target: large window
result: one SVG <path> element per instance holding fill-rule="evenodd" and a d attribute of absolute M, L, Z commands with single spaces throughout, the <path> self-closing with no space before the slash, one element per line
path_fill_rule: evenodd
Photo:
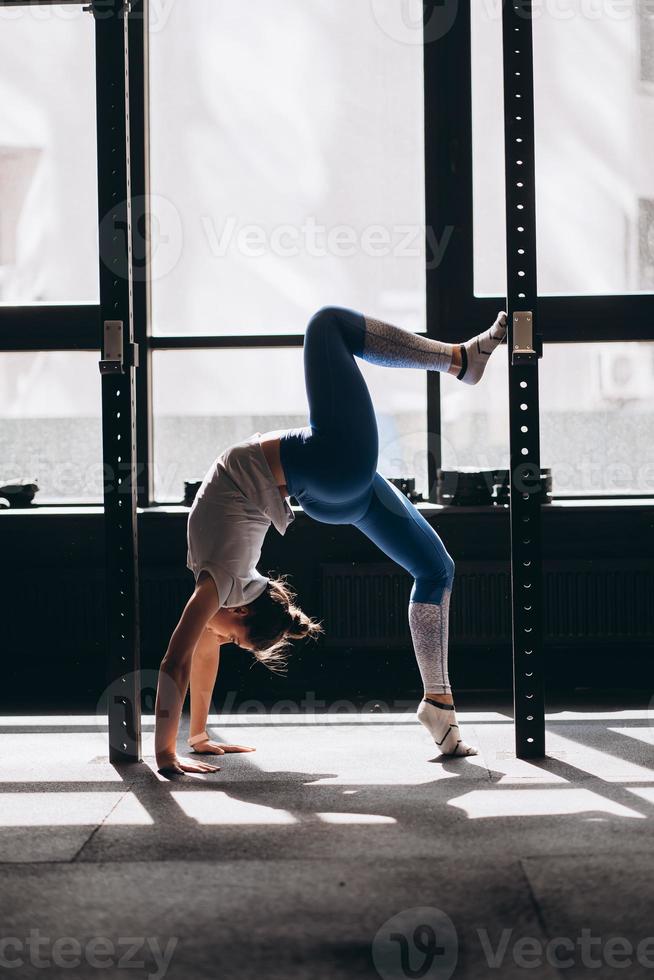
<path fill-rule="evenodd" d="M 252 0 L 246 6 L 226 0 L 186 0 L 167 7 L 165 23 L 152 19 L 150 58 L 151 187 L 154 197 L 153 332 L 160 335 L 275 334 L 301 333 L 313 311 L 325 304 L 347 305 L 420 331 L 425 328 L 424 136 L 422 47 L 399 43 L 385 27 L 384 8 L 390 12 L 398 0 L 344 4 L 326 0 Z"/>
<path fill-rule="evenodd" d="M 639 79 L 651 61 L 651 16 L 640 15 L 640 0 L 592 5 L 565 0 L 555 4 L 534 4 L 534 84 L 538 285 L 540 295 L 627 294 L 652 289 L 653 239 L 650 222 L 643 221 L 641 199 L 654 199 L 654 99 Z M 474 237 L 474 280 L 476 295 L 502 295 L 505 291 L 505 227 L 504 210 L 501 3 L 471 3 L 472 33 Z"/>
<path fill-rule="evenodd" d="M 562 344 L 546 346 L 540 366 L 541 465 L 552 469 L 553 494 L 572 496 L 654 494 L 654 418 L 651 395 L 654 385 L 654 345 L 650 343 L 620 344 Z M 442 388 L 443 422 L 443 465 L 450 470 L 463 466 L 480 469 L 506 468 L 509 464 L 508 427 L 509 422 L 506 348 L 502 346 L 491 360 L 479 385 L 465 390 L 454 379 L 446 378 Z"/>
<path fill-rule="evenodd" d="M 23 480 L 36 483 L 39 489 L 34 499 L 35 504 L 61 503 L 101 503 L 103 490 L 100 378 L 97 353 L 64 351 L 8 352 L 0 354 L 0 371 L 3 381 L 0 392 L 0 485 Z"/>
<path fill-rule="evenodd" d="M 98 302 L 98 261 L 94 30 L 93 17 L 76 6 L 0 8 L 0 306 Z M 102 499 L 102 460 L 100 382 L 97 353 L 65 351 L 13 351 L 0 354 L 0 484 L 28 479 L 39 486 L 34 503 L 99 503 Z M 13 324 L 3 319 L 3 331 L 8 338 Z"/>
<path fill-rule="evenodd" d="M 39 301 L 48 303 L 98 301 L 98 259 L 95 110 L 94 18 L 79 7 L 57 6 L 8 8 L 0 6 L 0 303 L 20 304 Z"/>
<path fill-rule="evenodd" d="M 184 2 L 171 6 L 165 24 L 150 23 L 150 157 L 153 216 L 152 324 L 154 336 L 302 334 L 312 313 L 324 304 L 346 305 L 414 330 L 425 330 L 424 128 L 422 47 L 400 43 L 385 27 L 384 7 L 390 12 L 396 0 L 342 6 L 327 0 L 282 0 L 274 5 L 258 0 L 243 7 L 224 0 L 193 0 L 193 17 Z M 253 432 L 308 423 L 300 349 L 243 349 L 162 351 L 154 357 L 154 488 L 157 501 L 180 500 L 185 479 L 201 478 L 219 450 Z M 426 384 L 419 372 L 395 372 L 392 379 L 362 363 L 374 400 L 380 432 L 380 469 L 388 476 L 411 476 L 426 494 Z"/>
<path fill-rule="evenodd" d="M 533 5 L 537 256 L 538 286 L 540 296 L 583 296 L 644 293 L 653 289 L 654 105 L 651 90 L 642 84 L 641 67 L 648 62 L 650 24 L 638 0 L 590 6 L 567 0 L 561 3 Z M 654 362 L 651 344 L 546 344 L 540 367 L 541 463 L 552 468 L 554 494 L 611 495 L 654 492 L 651 441 L 654 419 L 650 394 L 654 387 Z M 471 40 L 474 260 L 474 292 L 477 297 L 505 295 L 506 276 L 501 3 L 471 4 Z M 490 366 L 480 391 L 465 397 L 446 382 L 443 387 L 443 465 L 488 468 L 508 466 L 508 419 L 506 348 Z M 615 339 L 621 335 L 620 319 L 615 322 Z M 577 325 L 571 318 L 570 333 L 574 338 Z"/>

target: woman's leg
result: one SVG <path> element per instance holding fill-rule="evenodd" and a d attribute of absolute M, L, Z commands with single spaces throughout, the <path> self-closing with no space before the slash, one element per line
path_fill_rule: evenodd
<path fill-rule="evenodd" d="M 451 345 L 417 335 L 343 307 L 324 307 L 313 316 L 306 329 L 304 344 L 304 372 L 310 413 L 309 426 L 287 431 L 280 439 L 280 457 L 290 493 L 297 498 L 308 515 L 327 523 L 351 523 L 359 527 L 392 558 L 415 575 L 409 611 L 410 627 L 427 697 L 433 693 L 445 698 L 451 694 L 446 668 L 448 606 L 454 565 L 438 536 L 407 498 L 377 473 L 378 434 L 372 401 L 355 357 L 386 366 L 457 372 L 456 376 L 469 384 L 480 380 L 489 356 L 506 334 L 506 315 L 501 311 L 490 330 L 460 345 Z M 473 754 L 477 751 L 460 740 L 453 705 L 431 698 L 420 705 L 418 717 L 428 727 L 442 751 L 451 754 Z"/>
<path fill-rule="evenodd" d="M 476 755 L 476 749 L 461 740 L 452 698 L 448 670 L 448 632 L 449 606 L 454 574 L 454 563 L 439 536 L 405 495 L 381 475 L 376 472 L 368 508 L 361 518 L 353 523 L 392 559 L 408 571 L 414 578 L 409 604 L 408 617 L 415 653 L 423 683 L 425 697 L 418 709 L 418 718 L 428 729 L 443 753 L 457 755 Z"/>
<path fill-rule="evenodd" d="M 323 307 L 309 320 L 304 339 L 304 371 L 309 410 L 309 426 L 288 430 L 280 438 L 280 457 L 290 493 L 295 496 L 309 515 L 328 523 L 352 523 L 364 513 L 370 499 L 370 485 L 377 467 L 378 437 L 374 410 L 368 390 L 355 358 L 390 367 L 405 367 L 446 372 L 453 369 L 462 380 L 473 383 L 481 378 L 488 356 L 505 335 L 505 315 L 501 313 L 489 331 L 460 345 L 453 345 L 420 336 L 344 307 Z"/>
<path fill-rule="evenodd" d="M 348 523 L 365 509 L 378 459 L 378 433 L 374 410 L 368 389 L 356 360 L 362 353 L 365 336 L 365 319 L 360 313 L 346 308 L 324 307 L 311 318 L 305 331 L 303 355 L 305 385 L 309 410 L 309 424 L 303 428 L 287 430 L 280 438 L 280 458 L 286 477 L 289 493 L 295 496 L 309 515 L 327 523 Z"/>

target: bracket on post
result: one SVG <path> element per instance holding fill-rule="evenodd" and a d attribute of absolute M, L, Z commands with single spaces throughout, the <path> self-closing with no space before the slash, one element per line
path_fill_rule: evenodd
<path fill-rule="evenodd" d="M 138 344 L 128 342 L 126 350 L 123 339 L 123 320 L 105 320 L 103 326 L 103 349 L 104 355 L 99 364 L 100 374 L 124 374 L 126 367 L 138 367 L 139 362 L 138 349 Z"/>
<path fill-rule="evenodd" d="M 511 352 L 511 365 L 534 363 L 537 359 L 542 357 L 542 336 L 534 333 L 533 326 L 534 317 L 531 311 L 513 311 L 512 328 L 513 344 Z"/>

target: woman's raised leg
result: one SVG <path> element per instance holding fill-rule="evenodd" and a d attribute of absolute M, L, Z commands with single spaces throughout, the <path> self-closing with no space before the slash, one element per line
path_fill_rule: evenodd
<path fill-rule="evenodd" d="M 378 459 L 378 435 L 375 413 L 368 389 L 356 360 L 362 353 L 365 336 L 365 320 L 361 313 L 342 307 L 323 307 L 310 320 L 305 331 L 303 355 L 305 384 L 309 411 L 309 426 L 288 430 L 280 437 L 280 457 L 290 493 L 295 496 L 309 515 L 328 523 L 347 523 L 365 508 Z"/>
<path fill-rule="evenodd" d="M 506 317 L 502 312 L 488 331 L 460 345 L 452 345 L 418 335 L 345 307 L 329 306 L 320 309 L 309 321 L 304 338 L 304 372 L 309 411 L 309 426 L 287 430 L 280 440 L 280 456 L 289 489 L 311 516 L 336 523 L 348 523 L 361 514 L 369 499 L 369 486 L 377 467 L 378 437 L 374 410 L 366 384 L 355 358 L 390 367 L 404 367 L 445 372 L 455 369 L 457 377 L 468 383 L 476 383 L 481 377 L 489 356 L 506 334 Z M 350 507 L 339 518 L 339 506 L 350 501 Z"/>

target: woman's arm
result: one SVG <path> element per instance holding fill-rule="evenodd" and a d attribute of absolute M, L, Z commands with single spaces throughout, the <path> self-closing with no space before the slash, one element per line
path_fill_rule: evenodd
<path fill-rule="evenodd" d="M 220 648 L 227 639 L 205 629 L 193 652 L 190 680 L 190 704 L 191 708 L 190 737 L 206 733 L 206 726 L 219 666 Z M 255 748 L 238 745 L 217 743 L 208 738 L 193 745 L 194 752 L 198 754 L 217 755 L 234 752 L 244 752 L 255 751 Z"/>
<path fill-rule="evenodd" d="M 224 640 L 205 628 L 201 637 L 196 646 L 193 654 L 190 678 L 190 736 L 194 736 L 205 731 L 209 711 L 218 671 L 220 656 L 220 648 Z M 205 750 L 203 743 L 196 746 L 196 751 Z"/>
<path fill-rule="evenodd" d="M 176 743 L 180 716 L 188 688 L 193 652 L 209 621 L 219 609 L 218 597 L 213 583 L 209 579 L 199 583 L 187 603 L 177 626 L 174 630 L 160 668 L 155 709 L 155 751 L 158 767 L 180 771 L 215 771 L 216 767 L 201 762 L 184 765 L 177 760 Z"/>

